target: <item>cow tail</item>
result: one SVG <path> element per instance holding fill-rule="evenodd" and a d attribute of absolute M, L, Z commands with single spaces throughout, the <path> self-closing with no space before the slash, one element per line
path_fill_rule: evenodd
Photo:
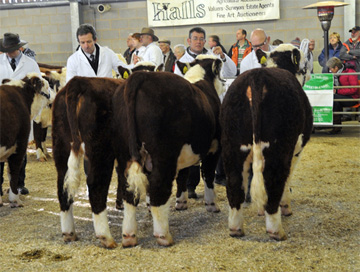
<path fill-rule="evenodd" d="M 137 94 L 143 82 L 145 81 L 146 73 L 138 72 L 130 76 L 126 85 L 124 94 L 126 107 L 128 127 L 130 160 L 128 163 L 127 169 L 125 170 L 125 174 L 127 178 L 128 188 L 126 190 L 134 194 L 134 201 L 146 195 L 148 184 L 148 180 L 146 176 L 143 172 L 143 168 L 141 160 L 140 148 L 138 144 L 137 130 L 136 117 L 136 104 Z"/>
<path fill-rule="evenodd" d="M 267 90 L 263 80 L 259 79 L 259 77 L 253 77 L 258 79 L 251 81 L 247 90 L 247 95 L 250 101 L 250 105 L 252 118 L 253 140 L 252 153 L 253 151 L 253 177 L 250 191 L 253 203 L 258 207 L 258 211 L 263 211 L 265 206 L 267 202 L 267 195 L 266 193 L 263 175 L 264 163 L 264 159 L 262 151 L 266 144 L 261 142 L 261 103 L 265 94 Z"/>

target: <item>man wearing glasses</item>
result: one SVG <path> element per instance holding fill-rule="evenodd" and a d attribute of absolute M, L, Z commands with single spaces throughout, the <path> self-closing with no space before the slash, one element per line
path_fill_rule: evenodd
<path fill-rule="evenodd" d="M 351 34 L 351 38 L 346 41 L 340 51 L 340 59 L 346 62 L 350 62 L 350 63 L 355 65 L 355 68 L 356 72 L 360 72 L 360 26 L 356 26 L 349 30 Z M 358 76 L 358 79 L 360 79 L 360 76 Z"/>
<path fill-rule="evenodd" d="M 204 48 L 206 41 L 206 35 L 205 30 L 200 27 L 193 27 L 189 32 L 189 36 L 187 40 L 189 46 L 186 50 L 184 55 L 179 61 L 184 63 L 188 62 L 192 62 L 196 57 L 196 56 L 201 54 L 216 55 L 223 61 L 222 76 L 226 77 L 230 77 L 235 76 L 237 71 L 235 63 L 227 55 L 221 48 L 220 46 L 215 46 L 212 50 L 208 50 Z M 179 75 L 183 75 L 176 64 L 174 73 Z"/>
<path fill-rule="evenodd" d="M 270 37 L 266 35 L 265 31 L 263 29 L 257 28 L 259 29 L 256 29 L 251 33 L 250 40 L 253 49 L 251 53 L 249 54 L 242 60 L 240 68 L 240 74 L 248 70 L 261 67 L 261 65 L 258 61 L 257 57 L 256 56 L 256 52 L 259 48 L 260 49 L 264 51 L 271 51 L 276 47 L 273 47 L 270 43 Z"/>

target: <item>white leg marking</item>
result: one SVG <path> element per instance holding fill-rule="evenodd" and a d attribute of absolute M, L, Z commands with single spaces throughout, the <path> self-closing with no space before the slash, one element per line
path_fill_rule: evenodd
<path fill-rule="evenodd" d="M 281 210 L 279 206 L 277 213 L 271 215 L 269 214 L 265 211 L 266 225 L 266 229 L 270 236 L 271 237 L 277 240 L 286 240 L 286 235 L 283 229 L 281 221 Z"/>
<path fill-rule="evenodd" d="M 269 146 L 269 144 L 267 144 L 261 143 L 256 145 L 254 141 L 253 150 L 253 177 L 251 185 L 251 197 L 254 202 L 257 206 L 259 210 L 263 210 L 265 205 L 267 202 L 267 196 L 265 188 L 263 176 L 264 162 L 264 158 L 262 152 L 263 148 Z"/>
<path fill-rule="evenodd" d="M 164 246 L 168 246 L 174 243 L 173 242 L 171 235 L 169 231 L 169 212 L 170 200 L 168 200 L 166 204 L 158 207 L 152 206 L 151 207 L 151 211 L 153 219 L 154 229 L 154 236 L 156 237 L 159 244 Z"/>
<path fill-rule="evenodd" d="M 74 198 L 78 188 L 80 184 L 80 162 L 82 157 L 83 157 L 81 153 L 79 153 L 79 156 L 76 156 L 72 149 L 68 160 L 68 169 L 66 175 L 65 174 L 64 190 L 67 190 L 69 198 Z"/>
<path fill-rule="evenodd" d="M 194 153 L 192 150 L 191 145 L 187 144 L 185 144 L 182 148 L 179 155 L 177 163 L 177 171 L 193 165 L 197 163 L 200 159 L 199 155 L 195 154 Z"/>
<path fill-rule="evenodd" d="M 19 193 L 17 194 L 14 193 L 10 187 L 9 192 L 9 197 L 10 207 L 14 208 L 15 207 L 23 207 L 22 201 L 20 199 L 19 195 L 20 195 Z"/>
<path fill-rule="evenodd" d="M 96 233 L 96 237 L 103 238 L 104 238 L 107 240 L 111 240 L 113 239 L 110 232 L 107 215 L 107 211 L 105 208 L 105 210 L 98 214 L 93 213 L 92 215 L 93 217 L 95 233 Z"/>
<path fill-rule="evenodd" d="M 42 161 L 46 161 L 47 159 L 45 154 L 44 154 L 40 148 L 39 147 L 36 151 L 37 160 Z"/>
<path fill-rule="evenodd" d="M 135 206 L 124 201 L 124 212 L 123 227 L 122 234 L 128 236 L 136 235 L 137 233 L 137 229 L 136 212 L 136 208 Z"/>
<path fill-rule="evenodd" d="M 72 235 L 70 234 L 75 234 L 75 227 L 73 213 L 73 204 L 71 204 L 69 210 L 64 212 L 65 211 L 62 211 L 60 212 L 61 228 L 63 234 L 67 234 Z"/>
<path fill-rule="evenodd" d="M 208 188 L 206 183 L 204 180 L 204 195 L 206 210 L 209 212 L 219 212 L 220 210 L 217 204 L 216 203 L 216 194 L 214 190 L 215 189 L 212 189 Z"/>
<path fill-rule="evenodd" d="M 186 191 L 184 192 L 182 192 L 179 198 L 176 198 L 176 204 L 175 206 L 176 210 L 186 210 L 187 208 L 188 192 Z"/>
<path fill-rule="evenodd" d="M 228 222 L 229 228 L 231 232 L 238 232 L 240 231 L 243 235 L 243 225 L 244 223 L 243 210 L 240 205 L 240 209 L 232 208 L 229 207 L 229 213 Z"/>

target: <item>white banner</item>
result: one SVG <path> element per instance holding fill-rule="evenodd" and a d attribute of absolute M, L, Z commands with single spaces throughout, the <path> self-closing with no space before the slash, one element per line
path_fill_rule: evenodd
<path fill-rule="evenodd" d="M 147 0 L 148 24 L 151 27 L 173 26 L 186 25 L 198 25 L 215 23 L 242 22 L 280 19 L 280 9 L 279 0 Z"/>

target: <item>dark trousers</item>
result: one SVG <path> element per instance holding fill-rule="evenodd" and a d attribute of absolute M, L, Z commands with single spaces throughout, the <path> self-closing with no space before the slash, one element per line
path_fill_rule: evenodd
<path fill-rule="evenodd" d="M 333 111 L 343 111 L 343 107 L 350 107 L 357 104 L 359 102 L 355 101 L 334 101 L 333 106 Z M 334 99 L 352 99 L 352 97 L 350 96 L 341 95 L 337 94 L 334 94 Z M 341 115 L 334 115 L 333 118 L 333 123 L 336 124 L 341 124 Z"/>
<path fill-rule="evenodd" d="M 25 185 L 25 176 L 26 178 L 25 170 L 27 162 L 27 155 L 25 154 L 22 165 L 21 166 L 19 174 L 18 187 L 19 188 L 24 187 Z M 0 192 L 1 196 L 3 193 L 2 189 L 2 185 L 4 181 L 4 176 L 3 178 L 4 170 L 4 162 L 1 162 L 0 165 Z"/>
<path fill-rule="evenodd" d="M 200 181 L 200 166 L 191 166 L 189 169 L 189 177 L 187 181 L 187 188 L 193 190 L 195 190 Z"/>

